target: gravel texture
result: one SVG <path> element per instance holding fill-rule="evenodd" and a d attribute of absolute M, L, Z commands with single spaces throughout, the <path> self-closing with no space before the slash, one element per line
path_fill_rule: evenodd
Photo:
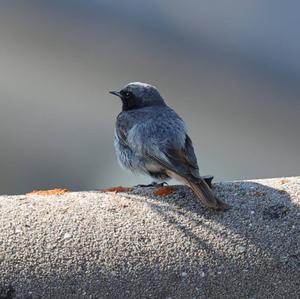
<path fill-rule="evenodd" d="M 218 195 L 232 205 L 231 209 L 223 213 L 202 208 L 193 194 L 187 187 L 177 186 L 177 192 L 164 197 L 154 196 L 155 188 L 135 188 L 132 192 L 115 194 L 98 191 L 86 192 L 72 192 L 57 196 L 26 195 L 0 196 L 0 298 L 184 298 L 300 298 L 300 177 L 214 184 L 214 188 Z"/>

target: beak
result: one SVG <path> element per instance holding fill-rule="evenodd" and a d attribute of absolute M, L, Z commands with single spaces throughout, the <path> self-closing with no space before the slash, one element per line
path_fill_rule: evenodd
<path fill-rule="evenodd" d="M 109 91 L 110 94 L 117 96 L 121 98 L 122 98 L 122 96 L 120 92 L 114 91 Z"/>

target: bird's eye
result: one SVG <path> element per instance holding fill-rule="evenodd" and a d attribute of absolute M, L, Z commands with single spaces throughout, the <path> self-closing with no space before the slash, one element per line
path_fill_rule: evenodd
<path fill-rule="evenodd" d="M 129 93 L 131 92 L 126 92 L 125 95 L 126 98 L 129 98 L 131 94 Z"/>

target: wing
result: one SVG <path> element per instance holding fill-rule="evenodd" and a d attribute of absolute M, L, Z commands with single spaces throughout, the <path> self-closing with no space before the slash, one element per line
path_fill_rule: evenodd
<path fill-rule="evenodd" d="M 179 149 L 173 148 L 165 148 L 162 155 L 156 155 L 155 152 L 148 152 L 147 155 L 149 158 L 155 161 L 162 166 L 180 176 L 187 178 L 200 178 L 198 166 L 192 143 L 190 138 L 186 133 L 185 138 L 185 143 L 184 147 Z"/>
<path fill-rule="evenodd" d="M 199 172 L 196 158 L 191 140 L 187 134 L 184 122 L 182 120 L 174 111 L 167 111 L 166 115 L 164 113 L 144 122 L 141 122 L 135 125 L 126 133 L 119 129 L 118 134 L 119 138 L 137 154 L 157 163 L 164 168 L 171 171 L 180 176 L 187 177 L 199 177 Z"/>

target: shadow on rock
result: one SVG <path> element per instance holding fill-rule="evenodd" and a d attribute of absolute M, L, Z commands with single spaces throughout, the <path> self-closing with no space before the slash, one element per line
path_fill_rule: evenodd
<path fill-rule="evenodd" d="M 183 238 L 192 246 L 186 249 L 187 256 L 192 250 L 195 257 L 195 251 L 202 252 L 201 256 L 195 266 L 195 260 L 187 261 L 187 267 L 190 272 L 190 279 L 195 279 L 200 290 L 198 296 L 213 298 L 218 290 L 223 292 L 224 297 L 229 298 L 235 293 L 246 298 L 262 295 L 272 297 L 284 297 L 290 295 L 295 286 L 299 286 L 300 276 L 300 247 L 299 206 L 293 204 L 287 191 L 270 187 L 254 182 L 218 183 L 214 189 L 218 196 L 232 205 L 231 209 L 225 212 L 217 212 L 202 207 L 190 189 L 186 187 L 180 186 L 176 193 L 164 197 L 154 196 L 152 192 L 146 192 L 150 199 L 146 203 L 154 212 L 159 214 L 162 220 L 181 233 Z"/>

